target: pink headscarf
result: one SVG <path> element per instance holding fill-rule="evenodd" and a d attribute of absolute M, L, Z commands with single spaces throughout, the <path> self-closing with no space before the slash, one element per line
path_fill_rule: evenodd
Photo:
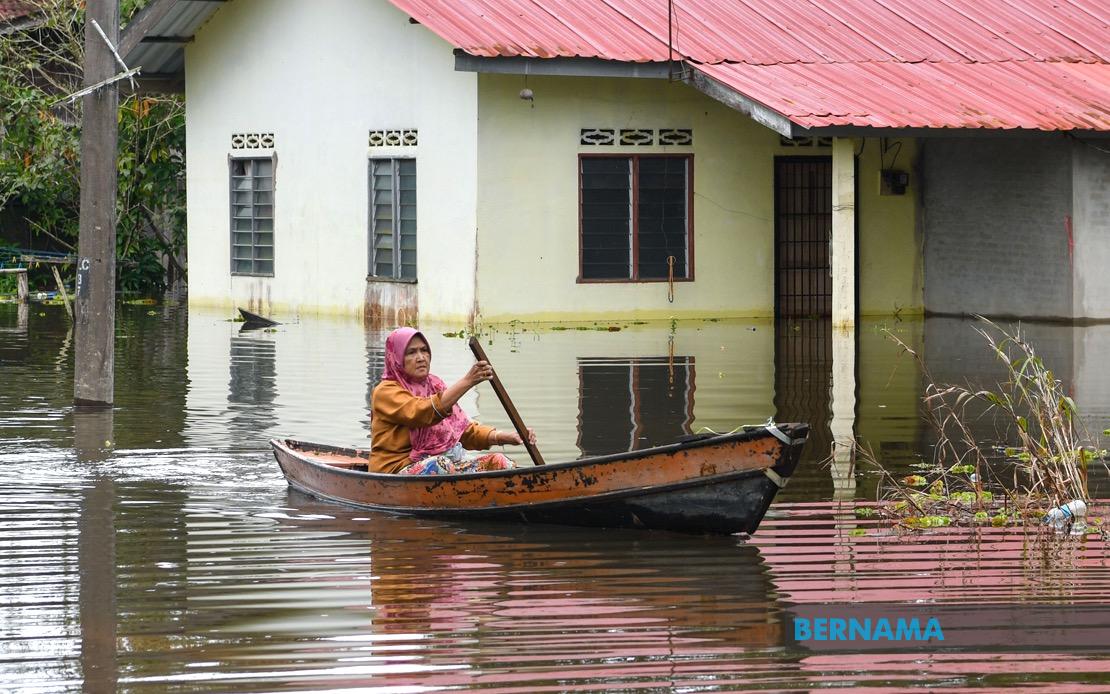
<path fill-rule="evenodd" d="M 427 339 L 421 332 L 409 327 L 402 327 L 391 332 L 385 342 L 385 366 L 383 380 L 394 380 L 410 393 L 418 397 L 428 397 L 445 390 L 446 384 L 442 379 L 430 373 L 423 379 L 415 379 L 404 371 L 405 351 L 413 338 L 419 336 L 427 343 Z M 469 423 L 469 419 L 459 405 L 455 403 L 450 414 L 438 423 L 427 427 L 413 428 L 410 432 L 411 450 L 410 459 L 418 461 L 430 456 L 441 454 L 459 442 Z"/>

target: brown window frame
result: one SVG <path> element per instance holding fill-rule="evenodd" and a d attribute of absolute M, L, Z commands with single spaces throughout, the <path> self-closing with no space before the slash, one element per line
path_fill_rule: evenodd
<path fill-rule="evenodd" d="M 685 159 L 687 163 L 686 174 L 686 276 L 674 277 L 674 282 L 692 282 L 695 278 L 694 251 L 694 211 L 693 202 L 694 180 L 694 155 L 690 153 L 580 153 L 577 161 L 578 187 L 578 272 L 576 283 L 582 284 L 633 283 L 649 283 L 668 282 L 670 278 L 639 278 L 639 160 L 643 158 L 674 158 Z M 583 252 L 584 248 L 583 225 L 583 184 L 582 161 L 586 159 L 623 159 L 632 161 L 631 194 L 631 251 L 632 257 L 630 278 L 583 278 Z"/>

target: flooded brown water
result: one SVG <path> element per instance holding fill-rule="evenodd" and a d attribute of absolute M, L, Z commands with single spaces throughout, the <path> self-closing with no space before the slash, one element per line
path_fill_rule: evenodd
<path fill-rule="evenodd" d="M 833 439 L 844 432 L 859 434 L 899 472 L 931 453 L 917 411 L 924 376 L 879 330 L 886 326 L 921 352 L 938 381 L 989 377 L 990 360 L 966 321 L 938 319 L 865 325 L 858 330 L 855 369 L 836 371 L 821 323 L 700 322 L 504 327 L 486 334 L 487 350 L 549 462 L 647 446 L 706 428 L 720 431 L 773 418 L 812 422 L 814 434 L 800 469 L 754 537 L 691 537 L 665 533 L 432 521 L 373 514 L 321 502 L 288 490 L 267 446 L 274 435 L 365 446 L 368 392 L 380 377 L 382 334 L 345 321 L 294 320 L 269 332 L 244 332 L 225 315 L 164 307 L 120 307 L 115 408 L 110 412 L 75 412 L 72 401 L 72 339 L 60 307 L 0 305 L 0 691 L 337 691 L 414 692 L 473 689 L 503 692 L 622 691 L 1001 690 L 1110 691 L 1110 628 L 1085 632 L 1086 642 L 1025 649 L 1021 630 L 1003 624 L 986 646 L 823 653 L 798 646 L 790 614 L 800 606 L 901 604 L 1021 609 L 1050 604 L 1064 616 L 1110 604 L 1110 553 L 1099 535 L 1060 539 L 1017 528 L 948 528 L 912 535 L 896 535 L 882 520 L 858 520 L 853 510 L 876 500 L 877 475 L 827 459 Z M 1110 422 L 1110 379 L 1104 365 L 1110 329 L 1028 325 L 1028 332 L 1099 432 Z M 458 377 L 471 357 L 455 327 L 426 326 L 440 376 Z M 463 402 L 468 412 L 495 426 L 510 426 L 487 385 Z M 1094 479 L 1095 497 L 1108 499 L 1105 476 Z"/>

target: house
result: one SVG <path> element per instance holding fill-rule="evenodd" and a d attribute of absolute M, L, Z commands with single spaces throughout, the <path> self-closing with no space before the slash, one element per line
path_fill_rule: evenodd
<path fill-rule="evenodd" d="M 1095 0 L 961 0 L 955 3 L 860 0 L 796 4 L 693 0 L 480 0 L 463 4 L 446 0 L 234 0 L 223 3 L 155 0 L 124 30 L 120 52 L 156 90 L 183 84 L 187 99 L 189 305 L 247 305 L 262 312 L 332 312 L 384 320 L 562 320 L 616 317 L 778 317 L 824 315 L 846 327 L 862 315 L 984 314 L 1060 319 L 1110 319 L 1110 29 Z"/>

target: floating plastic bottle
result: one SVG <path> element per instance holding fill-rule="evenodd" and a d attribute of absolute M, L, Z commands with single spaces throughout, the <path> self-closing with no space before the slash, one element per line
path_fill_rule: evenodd
<path fill-rule="evenodd" d="M 1058 530 L 1066 529 L 1070 525 L 1073 532 L 1084 529 L 1087 509 L 1085 502 L 1081 500 L 1074 500 L 1051 510 L 1046 514 L 1044 523 Z"/>

